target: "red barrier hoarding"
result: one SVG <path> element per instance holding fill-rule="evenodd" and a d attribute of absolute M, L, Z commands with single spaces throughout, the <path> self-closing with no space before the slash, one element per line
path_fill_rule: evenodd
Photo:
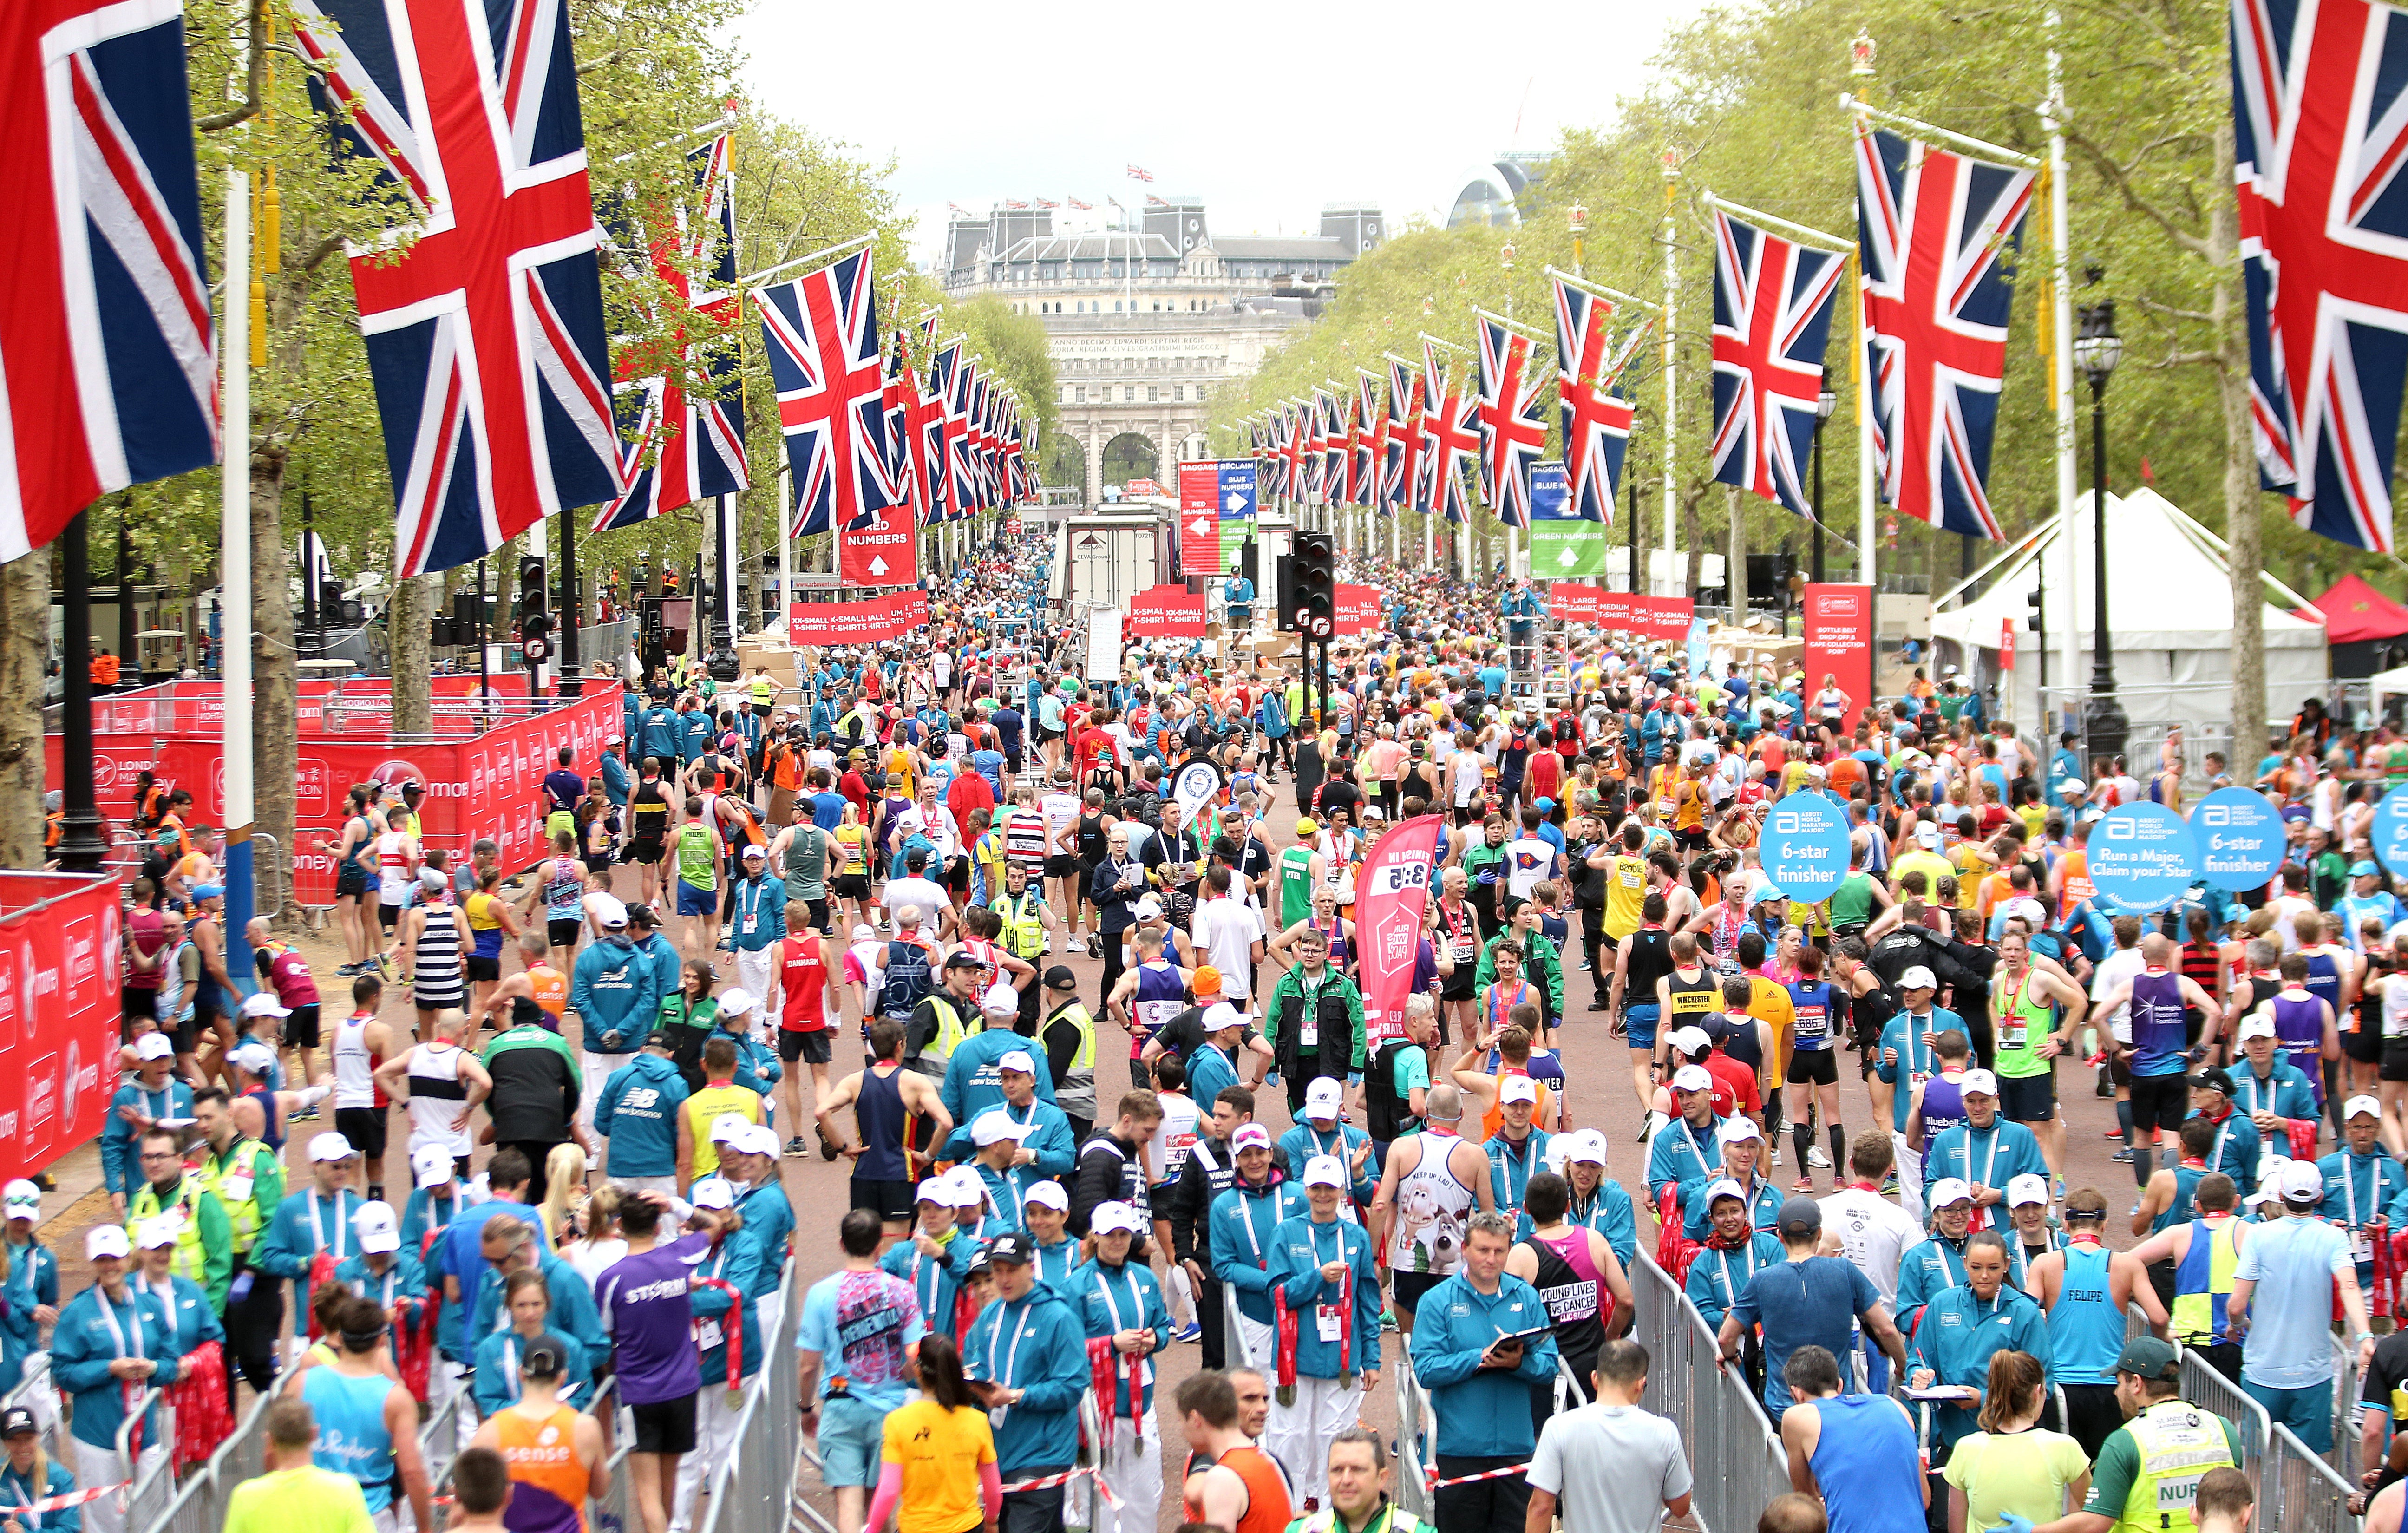
<path fill-rule="evenodd" d="M 1334 615 L 1333 631 L 1336 636 L 1360 635 L 1378 631 L 1382 623 L 1382 592 L 1375 586 L 1340 583 L 1336 588 L 1336 611 Z"/>
<path fill-rule="evenodd" d="M 118 1080 L 114 1054 L 120 1037 L 120 917 L 115 881 L 76 875 L 0 872 L 0 1178 L 33 1176 L 63 1153 L 100 1135 Z"/>
<path fill-rule="evenodd" d="M 1822 688 L 1825 675 L 1831 675 L 1849 700 L 1848 717 L 1873 700 L 1873 593 L 1870 584 L 1808 583 L 1802 596 L 1805 690 L 1810 695 Z"/>
<path fill-rule="evenodd" d="M 1124 619 L 1127 633 L 1154 638 L 1203 638 L 1206 632 L 1206 598 L 1200 595 L 1191 595 L 1182 584 L 1159 584 L 1141 592 L 1130 602 Z M 1217 534 L 1213 544 L 1217 551 Z"/>
<path fill-rule="evenodd" d="M 1219 493 L 1220 464 L 1217 459 L 1180 464 L 1178 470 L 1181 566 L 1186 573 L 1198 575 L 1217 575 L 1222 569 Z"/>
<path fill-rule="evenodd" d="M 794 603 L 790 608 L 790 642 L 796 645 L 840 645 L 870 642 L 896 638 L 927 625 L 928 605 L 925 592 L 912 589 L 858 601 Z"/>

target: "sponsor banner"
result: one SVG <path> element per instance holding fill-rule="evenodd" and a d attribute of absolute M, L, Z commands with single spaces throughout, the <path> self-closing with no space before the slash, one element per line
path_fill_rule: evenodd
<path fill-rule="evenodd" d="M 2011 672 L 2015 669 L 2016 623 L 2013 617 L 2001 619 L 2001 637 L 2000 645 L 2000 667 L 2002 671 Z"/>
<path fill-rule="evenodd" d="M 1441 818 L 1429 814 L 1403 822 L 1382 838 L 1367 856 L 1356 881 L 1356 951 L 1359 955 L 1368 1051 L 1376 1052 L 1385 1041 L 1404 1036 L 1404 1010 L 1411 995 L 1428 900 L 1437 878 L 1435 866 Z"/>
<path fill-rule="evenodd" d="M 1552 614 L 1567 623 L 1592 624 L 1599 623 L 1601 605 L 1610 595 L 1602 588 L 1593 584 L 1570 581 L 1553 583 L 1547 594 Z"/>
<path fill-rule="evenodd" d="M 871 642 L 896 638 L 925 625 L 929 618 L 926 594 L 914 588 L 857 601 L 793 603 L 789 611 L 790 642 L 796 645 L 846 645 Z"/>
<path fill-rule="evenodd" d="M 1830 675 L 1849 701 L 1849 717 L 1873 700 L 1873 628 L 1874 595 L 1870 585 L 1809 582 L 1802 595 L 1805 691 L 1810 695 L 1821 689 L 1823 676 Z"/>
<path fill-rule="evenodd" d="M 29 1177 L 101 1132 L 117 1082 L 115 1053 L 120 1035 L 120 919 L 115 881 L 73 875 L 14 873 L 0 875 L 0 1178 Z"/>
<path fill-rule="evenodd" d="M 1182 463 L 1178 467 L 1181 569 L 1191 574 L 1217 573 L 1225 569 L 1219 494 L 1220 465 L 1215 461 Z"/>
<path fill-rule="evenodd" d="M 1123 623 L 1129 634 L 1152 638 L 1203 638 L 1206 632 L 1206 597 L 1201 595 L 1191 595 L 1182 584 L 1162 584 L 1149 588 L 1131 600 Z"/>
<path fill-rule="evenodd" d="M 2143 914 L 2170 908 L 2183 899 L 2199 874 L 2197 844 L 2189 826 L 2170 809 L 2151 802 L 2119 805 L 2093 824 L 2087 846 L 2088 871 L 2101 905 L 2112 914 Z"/>
<path fill-rule="evenodd" d="M 1358 635 L 1378 632 L 1383 623 L 1382 592 L 1375 586 L 1340 583 L 1336 588 L 1336 609 L 1333 630 L 1336 636 Z"/>

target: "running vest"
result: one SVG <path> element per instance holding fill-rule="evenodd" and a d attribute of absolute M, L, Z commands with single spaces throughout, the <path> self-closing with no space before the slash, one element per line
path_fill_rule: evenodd
<path fill-rule="evenodd" d="M 2196 1221 L 2186 1251 L 2175 1272 L 2175 1297 L 2170 1311 L 2177 1339 L 2190 1347 L 2232 1341 L 2226 1314 L 2238 1264 L 2237 1233 L 2242 1221 L 2228 1217 L 2212 1224 L 2205 1220 Z"/>
<path fill-rule="evenodd" d="M 534 1420 L 510 1406 L 495 1413 L 499 1450 L 507 1464 L 513 1489 L 508 1523 L 513 1533 L 579 1533 L 584 1526 L 583 1510 L 590 1481 L 590 1468 L 577 1456 L 574 1429 L 579 1412 L 566 1405 L 557 1405 L 549 1416 Z"/>
<path fill-rule="evenodd" d="M 335 1029 L 330 1050 L 335 1078 L 334 1105 L 336 1109 L 374 1109 L 377 1105 L 373 1075 L 376 1063 L 365 1041 L 365 1026 L 375 1018 L 373 1013 L 356 1013 L 342 1020 Z"/>
<path fill-rule="evenodd" d="M 2149 1406 L 2125 1425 L 2138 1452 L 2139 1468 L 2115 1526 L 2119 1533 L 2180 1533 L 2197 1528 L 2194 1500 L 2199 1481 L 2212 1469 L 2236 1467 L 2222 1420 L 2180 1399 L 2171 1399 Z"/>
<path fill-rule="evenodd" d="M 2052 1002 L 2032 996 L 2032 970 L 2028 968 L 2021 981 L 2010 983 L 2002 977 L 2000 982 L 2003 1014 L 1999 1020 L 1996 1041 L 1996 1069 L 2000 1077 L 2019 1079 L 2051 1073 L 2051 1062 L 2037 1055 L 2037 1041 L 2043 1039 L 2055 1027 L 2055 1010 Z"/>
<path fill-rule="evenodd" d="M 425 907 L 423 927 L 416 945 L 414 992 L 422 1004 L 458 1005 L 465 990 L 460 924 L 456 908 L 445 904 Z"/>
<path fill-rule="evenodd" d="M 827 833 L 806 818 L 792 827 L 784 857 L 782 875 L 789 898 L 809 902 L 824 898 Z"/>
<path fill-rule="evenodd" d="M 1660 1020 L 1663 1025 L 1675 1028 L 1699 1022 L 1707 1015 L 1721 1009 L 1720 977 L 1701 967 L 1696 979 L 1684 978 L 1676 967 L 1668 977 L 1669 1014 Z"/>
<path fill-rule="evenodd" d="M 2323 1009 L 2314 993 L 2295 997 L 2278 992 L 2272 1001 L 2272 1012 L 2278 1046 L 2290 1055 L 2305 1054 L 2313 1061 L 2320 1053 L 2323 1038 Z"/>
<path fill-rule="evenodd" d="M 1550 1239 L 1532 1235 L 1522 1241 L 1536 1256 L 1535 1287 L 1548 1310 L 1559 1351 L 1576 1382 L 1588 1380 L 1603 1343 L 1612 1304 L 1588 1246 L 1589 1229 L 1574 1225 L 1566 1235 Z M 1582 1394 L 1585 1399 L 1590 1386 L 1583 1383 Z"/>
<path fill-rule="evenodd" d="M 1280 855 L 1278 882 L 1281 899 L 1281 924 L 1283 927 L 1291 926 L 1311 915 L 1311 861 L 1313 854 L 1310 847 L 1296 845 L 1284 849 Z"/>
<path fill-rule="evenodd" d="M 566 975 L 546 963 L 538 963 L 525 970 L 533 996 L 539 1008 L 557 1024 L 566 1008 L 568 982 Z"/>
<path fill-rule="evenodd" d="M 1386 1263 L 1393 1270 L 1441 1276 L 1459 1271 L 1469 1218 L 1476 1206 L 1476 1194 L 1455 1175 L 1448 1164 L 1458 1137 L 1426 1132 L 1412 1137 L 1421 1144 L 1418 1165 L 1398 1180 L 1396 1194 L 1397 1219 L 1390 1234 Z"/>
<path fill-rule="evenodd" d="M 1131 1058 L 1139 1056 L 1154 1033 L 1175 1019 L 1186 1007 L 1183 985 L 1177 969 L 1167 962 L 1141 963 L 1137 969 L 1137 985 L 1130 1008 L 1132 1022 Z"/>
<path fill-rule="evenodd" d="M 1941 1132 L 1964 1125 L 1967 1121 L 1962 1092 L 1962 1074 L 1953 1077 L 1943 1074 L 1931 1076 L 1924 1082 L 1921 1106 L 1924 1140 L 1915 1147 L 1919 1153 L 1925 1152 Z"/>
<path fill-rule="evenodd" d="M 2048 1373 L 2052 1383 L 2111 1385 L 2114 1383 L 2114 1365 L 2126 1340 L 2126 1315 L 2113 1302 L 2110 1276 L 2111 1254 L 2102 1246 L 2087 1241 L 2066 1246 L 2057 1302 L 2047 1313 L 2052 1356 Z"/>
<path fill-rule="evenodd" d="M 1800 981 L 1789 983 L 1785 988 L 1791 999 L 1795 1016 L 1792 1036 L 1795 1049 L 1803 1052 L 1828 1051 L 1832 1045 L 1832 1011 L 1833 987 L 1827 981 Z"/>
<path fill-rule="evenodd" d="M 380 1372 L 359 1379 L 344 1375 L 329 1365 L 309 1368 L 303 1379 L 302 1397 L 311 1407 L 320 1429 L 312 1458 L 319 1469 L 348 1476 L 359 1483 L 371 1516 L 392 1505 L 395 1478 L 393 1440 L 384 1421 L 384 1407 L 394 1383 Z"/>
<path fill-rule="evenodd" d="M 2157 1076 L 2182 1071 L 2186 1043 L 2180 975 L 2168 970 L 2143 970 L 2130 980 L 2129 1023 L 2134 1054 L 2130 1072 L 2136 1076 Z"/>
<path fill-rule="evenodd" d="M 480 891 L 466 896 L 460 907 L 466 917 L 472 942 L 472 954 L 479 959 L 499 959 L 502 934 L 498 910 L 502 902 L 489 893 Z"/>
<path fill-rule="evenodd" d="M 431 1043 L 411 1050 L 406 1070 L 409 1091 L 408 1108 L 414 1143 L 437 1143 L 455 1156 L 471 1153 L 469 1133 L 451 1126 L 467 1095 L 460 1077 L 460 1064 L 465 1053 L 458 1046 Z"/>

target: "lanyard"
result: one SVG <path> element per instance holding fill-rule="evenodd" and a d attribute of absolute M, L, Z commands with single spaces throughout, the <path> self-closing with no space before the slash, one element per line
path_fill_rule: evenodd
<path fill-rule="evenodd" d="M 1701 1148 L 1697 1141 L 1694 1131 L 1684 1118 L 1681 1123 L 1684 1131 L 1680 1140 L 1691 1150 L 1698 1162 L 1701 1173 L 1710 1179 L 1713 1176 L 1713 1168 L 1708 1163 Z"/>
<path fill-rule="evenodd" d="M 2000 1125 L 1994 1123 L 1987 1131 L 1989 1138 L 1984 1171 L 1977 1184 L 1985 1187 L 1994 1186 L 1992 1177 L 2000 1139 L 2002 1136 Z M 1965 1165 L 1969 1175 L 1971 1171 L 1973 1136 L 1983 1131 L 1968 1123 L 1966 1126 L 1967 1138 L 1965 1143 Z"/>
<path fill-rule="evenodd" d="M 112 1337 L 113 1355 L 119 1358 L 142 1358 L 148 1355 L 138 1289 L 130 1290 L 126 1306 L 131 1314 L 132 1350 L 128 1350 L 125 1333 L 105 1291 L 95 1286 L 94 1296 L 97 1308 Z M 127 1380 L 126 1384 L 133 1387 L 136 1381 Z"/>
<path fill-rule="evenodd" d="M 994 1382 L 1006 1388 L 1013 1387 L 1010 1382 L 1016 1368 L 1017 1353 L 1025 1337 L 1029 1315 L 1034 1305 L 1022 1304 L 1013 1338 L 1004 1358 L 1003 1376 Z M 1004 1310 L 1010 1306 L 998 1304 L 993 1307 L 994 1319 L 990 1324 L 988 1357 L 993 1360 L 996 1346 L 999 1341 Z M 1004 1406 L 996 1412 L 996 1425 L 999 1426 L 1011 1407 Z"/>
<path fill-rule="evenodd" d="M 2266 1098 L 2273 1090 L 2275 1083 L 2270 1079 L 2262 1081 L 2253 1071 L 2244 1070 L 2240 1082 L 2248 1093 L 2248 1105 L 2246 1110 L 2252 1113 L 2260 1110 L 2272 1110 L 2266 1105 Z"/>
<path fill-rule="evenodd" d="M 2370 1202 L 2380 1208 L 2380 1167 L 2373 1155 L 2361 1157 L 2352 1153 L 2344 1163 L 2343 1182 L 2345 1200 L 2345 1224 L 2354 1230 L 2360 1225 L 2356 1211 L 2355 1180 L 2355 1162 L 2363 1159 L 2367 1162 L 2370 1175 Z"/>
<path fill-rule="evenodd" d="M 317 1189 L 313 1187 L 308 1190 L 310 1222 L 315 1251 L 325 1251 L 328 1242 L 321 1222 L 321 1199 Z M 334 1203 L 337 1218 L 337 1225 L 333 1243 L 333 1255 L 337 1261 L 343 1260 L 348 1221 L 343 1218 L 339 1196 Z"/>
<path fill-rule="evenodd" d="M 1247 1235 L 1252 1254 L 1259 1269 L 1265 1267 L 1260 1240 L 1247 1203 L 1266 1200 L 1263 1198 L 1244 1198 L 1239 1206 L 1241 1225 Z M 1281 1196 L 1275 1185 L 1266 1183 L 1267 1199 L 1272 1206 L 1275 1225 L 1279 1221 Z"/>
<path fill-rule="evenodd" d="M 1112 1269 L 1105 1264 L 1097 1262 L 1098 1291 L 1107 1307 L 1113 1335 L 1130 1327 L 1122 1323 L 1117 1301 L 1113 1296 L 1111 1273 Z M 1129 1276 L 1124 1267 L 1121 1270 L 1122 1275 L 1129 1283 L 1132 1307 L 1142 1317 L 1142 1308 L 1133 1277 Z"/>
<path fill-rule="evenodd" d="M 1539 1159 L 1538 1141 L 1542 1136 L 1535 1130 L 1523 1140 L 1520 1153 L 1516 1157 L 1511 1149 L 1512 1141 L 1500 1134 L 1495 1142 L 1506 1146 L 1506 1157 L 1503 1164 L 1509 1168 L 1518 1160 L 1522 1174 L 1522 1185 L 1526 1188 L 1530 1178 L 1538 1168 Z"/>
<path fill-rule="evenodd" d="M 1928 1012 L 1920 1016 L 1906 1012 L 1908 1051 L 1908 1067 L 1910 1075 L 1928 1076 L 1935 1072 L 1924 1067 L 1924 1061 L 1933 1057 L 1928 1052 L 1930 1040 L 1933 1014 Z"/>
<path fill-rule="evenodd" d="M 1738 1290 L 1729 1271 L 1727 1249 L 1717 1247 L 1716 1253 L 1722 1274 L 1727 1305 L 1735 1307 L 1739 1297 Z M 1746 1250 L 1747 1267 L 1746 1275 L 1752 1279 L 1757 1269 L 1754 1239 L 1752 1230 Z"/>
<path fill-rule="evenodd" d="M 947 1270 L 942 1259 L 933 1260 L 914 1250 L 914 1285 L 916 1290 L 920 1275 L 924 1272 L 930 1277 L 922 1302 L 923 1311 L 934 1319 L 937 1311 L 938 1279 L 944 1275 Z M 948 1231 L 945 1239 L 949 1244 L 953 1232 Z"/>

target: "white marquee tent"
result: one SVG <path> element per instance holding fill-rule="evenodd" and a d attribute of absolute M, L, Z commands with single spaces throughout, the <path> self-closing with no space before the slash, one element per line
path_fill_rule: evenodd
<path fill-rule="evenodd" d="M 2145 486 L 2128 496 L 2107 498 L 2110 621 L 2119 702 L 2133 724 L 2136 740 L 2161 736 L 2167 724 L 2185 724 L 2195 740 L 2229 738 L 2233 611 L 2225 541 Z M 2027 536 L 1975 576 L 1985 586 L 1970 602 L 1958 591 L 1942 595 L 1931 620 L 1934 638 L 1957 642 L 1969 656 L 1980 650 L 1978 674 L 1997 677 L 2003 622 L 2017 623 L 2015 668 L 2000 688 L 2001 711 L 2029 729 L 2042 719 L 2040 643 L 2030 632 L 2028 595 L 2042 589 L 2049 688 L 2061 708 L 2066 686 L 2086 687 L 2091 675 L 2094 561 L 2091 496 L 2086 492 L 2071 509 L 2072 589 L 2065 589 L 2066 527 L 2055 521 Z M 2324 694 L 2329 668 L 2324 624 L 2293 615 L 2312 604 L 2269 576 L 2262 613 L 2268 700 L 2263 722 L 2289 717 L 2301 698 Z M 2064 675 L 2063 646 L 2069 624 L 2078 637 L 2078 673 Z"/>

